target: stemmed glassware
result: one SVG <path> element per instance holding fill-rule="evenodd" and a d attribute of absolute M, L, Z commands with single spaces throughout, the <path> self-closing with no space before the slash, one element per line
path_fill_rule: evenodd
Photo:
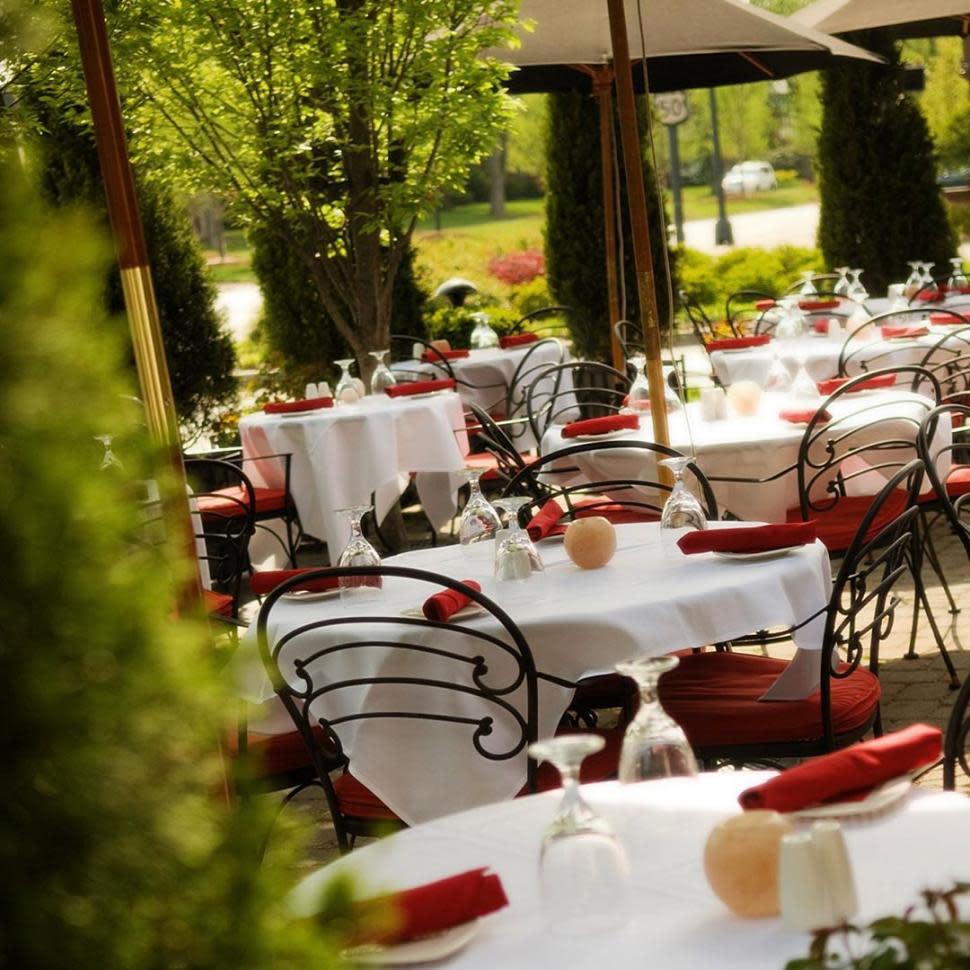
<path fill-rule="evenodd" d="M 360 505 L 337 510 L 338 514 L 348 517 L 350 528 L 350 536 L 346 545 L 340 555 L 337 565 L 342 568 L 353 567 L 378 566 L 381 562 L 380 556 L 364 535 L 362 529 L 362 521 L 365 515 L 374 510 L 372 505 Z M 341 577 L 339 581 L 341 598 L 366 599 L 381 598 L 382 577 L 378 576 L 356 576 L 354 577 Z"/>
<path fill-rule="evenodd" d="M 661 542 L 664 549 L 668 554 L 680 553 L 675 544 L 679 538 L 688 532 L 707 528 L 707 520 L 701 503 L 688 489 L 683 477 L 686 470 L 692 459 L 685 456 L 665 458 L 658 463 L 673 473 L 675 479 L 670 493 L 664 505 L 661 516 Z"/>
<path fill-rule="evenodd" d="M 766 375 L 764 383 L 764 390 L 771 392 L 786 392 L 790 389 L 792 382 L 791 373 L 777 351 L 773 355 L 772 362 Z"/>
<path fill-rule="evenodd" d="M 105 450 L 98 470 L 104 470 L 113 466 L 123 469 L 123 464 L 115 455 L 112 449 L 112 445 L 114 436 L 109 434 L 95 436 L 95 440 L 99 441 Z"/>
<path fill-rule="evenodd" d="M 806 271 L 802 271 L 801 275 L 803 282 L 797 294 L 803 298 L 809 298 L 817 296 L 818 292 L 813 280 L 816 274 L 814 269 Z"/>
<path fill-rule="evenodd" d="M 911 267 L 911 271 L 909 276 L 906 281 L 904 291 L 906 298 L 911 298 L 918 292 L 922 285 L 922 273 L 921 269 L 922 263 L 919 261 L 907 261 L 907 265 Z"/>
<path fill-rule="evenodd" d="M 779 301 L 781 308 L 781 316 L 774 330 L 775 339 L 780 341 L 797 339 L 803 335 L 805 324 L 804 316 L 798 306 L 799 298 L 795 296 L 788 296 Z"/>
<path fill-rule="evenodd" d="M 848 277 L 849 267 L 843 266 L 839 267 L 835 267 L 835 272 L 839 274 L 839 278 L 833 289 L 834 295 L 840 297 L 845 297 L 849 296 L 850 290 L 850 283 Z"/>
<path fill-rule="evenodd" d="M 936 263 L 929 262 L 921 262 L 921 275 L 920 286 L 928 293 L 936 292 L 938 289 L 932 275 L 932 270 Z"/>
<path fill-rule="evenodd" d="M 851 280 L 849 292 L 849 297 L 854 300 L 861 302 L 868 298 L 869 294 L 865 287 L 862 283 L 860 278 L 864 271 L 862 268 L 854 268 L 850 270 Z"/>
<path fill-rule="evenodd" d="M 390 352 L 386 348 L 385 350 L 373 351 L 369 352 L 371 357 L 375 359 L 377 363 L 376 368 L 371 376 L 370 387 L 372 394 L 379 394 L 384 392 L 386 388 L 396 385 L 397 380 L 394 374 L 387 365 L 385 361 L 386 355 Z"/>
<path fill-rule="evenodd" d="M 494 555 L 494 545 L 486 545 L 490 540 L 494 540 L 502 527 L 500 518 L 495 509 L 482 493 L 480 486 L 481 473 L 478 469 L 468 468 L 465 473 L 470 489 L 470 494 L 461 515 L 459 530 L 459 538 L 463 551 L 470 553 L 484 550 L 486 554 Z"/>
<path fill-rule="evenodd" d="M 474 349 L 482 349 L 494 347 L 499 344 L 498 333 L 491 327 L 488 315 L 483 312 L 473 313 L 474 326 L 469 339 L 470 346 Z"/>
<path fill-rule="evenodd" d="M 603 748 L 605 741 L 600 735 L 577 734 L 560 736 L 530 745 L 529 755 L 539 761 L 548 761 L 558 770 L 563 784 L 563 799 L 543 838 L 539 863 L 540 880 L 546 921 L 555 929 L 571 933 L 585 933 L 619 927 L 628 920 L 630 912 L 630 871 L 627 857 L 608 823 L 591 809 L 582 797 L 579 782 L 580 767 L 585 758 Z"/>
<path fill-rule="evenodd" d="M 627 397 L 627 406 L 634 411 L 642 411 L 650 409 L 650 390 L 648 381 L 645 373 L 646 357 L 640 353 L 629 357 L 628 362 L 635 370 L 635 377 L 630 386 Z"/>
<path fill-rule="evenodd" d="M 356 403 L 359 399 L 359 391 L 355 380 L 349 371 L 356 360 L 351 358 L 334 361 L 341 369 L 341 375 L 337 383 L 334 394 L 335 400 L 339 403 L 349 404 Z"/>
<path fill-rule="evenodd" d="M 950 259 L 950 263 L 952 268 L 950 276 L 947 283 L 948 288 L 952 290 L 959 290 L 968 285 L 968 278 L 963 268 L 963 262 L 961 257 L 957 256 Z"/>
<path fill-rule="evenodd" d="M 658 686 L 660 678 L 679 664 L 679 658 L 672 656 L 641 658 L 617 664 L 616 668 L 619 673 L 634 680 L 638 686 L 640 701 L 638 712 L 625 731 L 619 764 L 619 779 L 622 784 L 672 776 L 695 775 L 698 769 L 693 752 L 682 729 L 664 710 L 658 697 Z"/>
<path fill-rule="evenodd" d="M 500 541 L 495 551 L 494 576 L 501 581 L 528 579 L 534 573 L 543 571 L 544 567 L 540 557 L 527 531 L 521 527 L 518 513 L 521 508 L 531 503 L 531 497 L 513 496 L 496 500 L 494 505 L 507 514 L 509 528 L 507 533 Z"/>

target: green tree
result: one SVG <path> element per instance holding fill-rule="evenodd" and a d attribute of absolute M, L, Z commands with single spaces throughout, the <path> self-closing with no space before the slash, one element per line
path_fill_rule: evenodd
<path fill-rule="evenodd" d="M 828 266 L 843 264 L 865 267 L 867 288 L 881 293 L 890 282 L 906 278 L 906 260 L 925 259 L 945 267 L 956 246 L 936 181 L 934 147 L 926 122 L 914 99 L 902 90 L 898 50 L 892 42 L 874 32 L 852 40 L 887 57 L 888 66 L 849 62 L 829 69 L 822 78 L 823 119 L 819 147 L 821 209 L 818 242 Z"/>
<path fill-rule="evenodd" d="M 397 5 L 378 0 L 203 0 L 176 5 L 164 0 L 121 0 L 115 26 L 126 75 L 144 100 L 140 116 L 147 135 L 135 143 L 142 156 L 165 168 L 169 177 L 234 199 L 236 211 L 284 233 L 287 247 L 301 260 L 331 321 L 367 373 L 373 363 L 366 352 L 388 345 L 395 279 L 409 249 L 416 219 L 433 211 L 446 190 L 462 187 L 471 165 L 490 151 L 508 118 L 509 99 L 499 85 L 508 68 L 478 54 L 510 39 L 515 5 L 511 0 L 429 0 Z"/>
<path fill-rule="evenodd" d="M 556 301 L 575 309 L 573 338 L 579 355 L 602 360 L 611 359 L 602 198 L 598 108 L 594 99 L 576 92 L 549 95 L 546 149 L 547 169 L 546 214 L 546 263 L 549 288 Z M 644 167 L 661 328 L 665 328 L 670 316 L 659 201 L 651 168 L 645 160 Z M 620 208 L 624 215 L 623 240 L 626 314 L 629 319 L 639 318 L 635 273 L 625 191 L 621 192 Z"/>

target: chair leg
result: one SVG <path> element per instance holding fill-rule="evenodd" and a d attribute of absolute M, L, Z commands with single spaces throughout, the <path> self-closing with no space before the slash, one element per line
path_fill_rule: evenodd
<path fill-rule="evenodd" d="M 960 681 L 941 635 L 927 597 L 922 577 L 922 555 L 923 541 L 918 529 L 914 531 L 910 549 L 909 564 L 914 583 L 914 611 L 909 650 L 905 656 L 907 660 L 917 658 L 915 643 L 920 609 L 923 609 L 949 676 L 949 686 L 952 691 L 960 688 Z"/>
<path fill-rule="evenodd" d="M 936 551 L 931 529 L 931 523 L 924 520 L 923 527 L 925 531 L 925 538 L 924 553 L 934 572 L 939 579 L 949 604 L 949 612 L 954 615 L 960 612 L 960 608 L 956 604 L 942 568 Z"/>

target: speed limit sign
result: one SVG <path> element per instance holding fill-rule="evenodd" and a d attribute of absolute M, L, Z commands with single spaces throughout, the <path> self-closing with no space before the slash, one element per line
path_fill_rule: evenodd
<path fill-rule="evenodd" d="M 675 91 L 654 95 L 654 102 L 661 122 L 666 125 L 673 126 L 678 125 L 686 121 L 689 115 L 689 111 L 686 91 Z"/>

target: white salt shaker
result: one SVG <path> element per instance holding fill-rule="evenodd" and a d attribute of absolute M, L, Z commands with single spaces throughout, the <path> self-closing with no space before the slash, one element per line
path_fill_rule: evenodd
<path fill-rule="evenodd" d="M 841 342 L 844 338 L 844 331 L 840 320 L 836 317 L 828 318 L 827 327 L 827 335 L 830 340 Z"/>
<path fill-rule="evenodd" d="M 315 398 L 318 396 L 317 384 L 309 381 L 305 386 L 304 398 L 308 400 Z"/>
<path fill-rule="evenodd" d="M 813 826 L 811 832 L 814 848 L 827 887 L 832 914 L 836 923 L 847 920 L 857 913 L 858 903 L 853 873 L 845 841 L 841 827 L 837 821 L 816 821 Z"/>
<path fill-rule="evenodd" d="M 786 929 L 796 932 L 811 932 L 817 929 L 833 925 L 834 920 L 822 868 L 819 863 L 811 833 L 797 833 L 782 837 L 779 860 L 779 901 L 783 923 Z"/>
<path fill-rule="evenodd" d="M 719 386 L 701 389 L 700 402 L 700 407 L 702 419 L 709 422 L 721 420 L 727 418 L 727 404 L 725 390 Z"/>
<path fill-rule="evenodd" d="M 316 383 L 316 393 L 318 397 L 331 397 L 334 395 L 328 381 L 322 381 Z"/>

